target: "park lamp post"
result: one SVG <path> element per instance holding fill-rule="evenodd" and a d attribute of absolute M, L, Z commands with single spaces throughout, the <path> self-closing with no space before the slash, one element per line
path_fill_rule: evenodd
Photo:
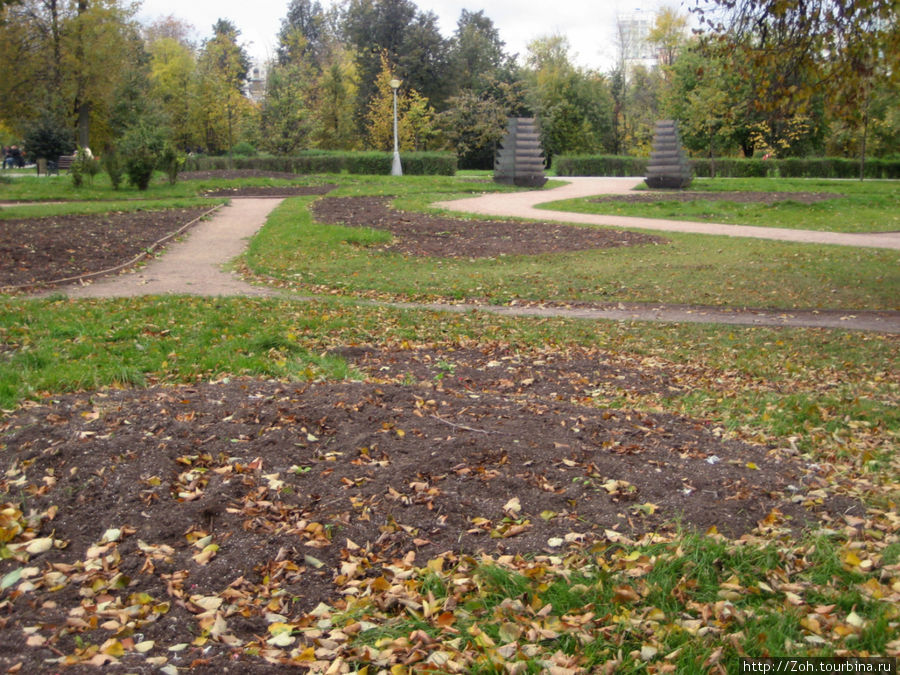
<path fill-rule="evenodd" d="M 391 172 L 391 176 L 402 176 L 402 168 L 398 145 L 398 131 L 397 108 L 397 90 L 402 82 L 394 77 L 389 83 L 393 91 L 393 139 L 394 143 L 393 150 L 393 158 Z"/>

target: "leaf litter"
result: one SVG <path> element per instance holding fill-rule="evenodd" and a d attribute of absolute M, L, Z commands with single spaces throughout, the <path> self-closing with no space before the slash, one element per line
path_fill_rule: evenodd
<path fill-rule="evenodd" d="M 610 672 L 627 662 L 657 673 L 685 668 L 721 673 L 729 659 L 770 649 L 752 629 L 766 613 L 794 617 L 796 634 L 768 636 L 784 652 L 865 654 L 873 632 L 887 634 L 877 644 L 896 656 L 900 578 L 896 479 L 870 482 L 848 476 L 837 462 L 814 462 L 774 443 L 745 442 L 707 420 L 604 406 L 611 393 L 627 391 L 641 399 L 677 395 L 689 382 L 663 366 L 643 368 L 596 350 L 577 348 L 520 352 L 503 345 L 404 345 L 354 346 L 337 351 L 362 373 L 361 381 L 300 383 L 236 379 L 178 387 L 71 394 L 24 407 L 3 420 L 4 467 L 0 515 L 0 663 L 12 671 L 157 668 L 164 672 L 267 672 L 287 666 L 318 672 L 523 672 L 530 667 L 557 673 Z M 715 572 L 699 572 L 697 558 L 707 548 L 716 554 Z M 730 561 L 757 555 L 749 575 Z M 876 491 L 882 497 L 876 508 L 860 500 Z M 812 529 L 819 539 L 797 539 L 802 528 Z M 857 602 L 847 607 L 840 594 L 850 590 Z"/>

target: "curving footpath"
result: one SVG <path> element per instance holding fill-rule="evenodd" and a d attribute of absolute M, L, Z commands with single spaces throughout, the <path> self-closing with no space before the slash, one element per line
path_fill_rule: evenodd
<path fill-rule="evenodd" d="M 246 242 L 265 222 L 268 214 L 283 201 L 277 198 L 235 198 L 211 219 L 197 224 L 184 238 L 169 245 L 164 253 L 143 266 L 117 276 L 105 277 L 89 284 L 55 290 L 73 298 L 132 297 L 145 295 L 178 294 L 209 296 L 236 295 L 306 300 L 310 298 L 267 287 L 250 285 L 234 273 L 222 269 L 245 250 Z M 900 334 L 900 312 L 730 309 L 633 303 L 585 307 L 560 307 L 539 305 L 507 306 L 468 304 L 449 304 L 383 303 L 394 307 L 452 312 L 483 311 L 509 316 L 534 316 L 603 320 L 715 323 L 738 325 L 831 328 Z M 836 235 L 847 242 L 829 241 L 835 233 L 641 219 L 595 216 L 537 209 L 536 205 L 545 202 L 584 196 L 628 193 L 642 178 L 567 178 L 568 184 L 554 189 L 495 194 L 435 204 L 442 208 L 479 214 L 608 225 L 631 228 L 697 232 L 720 235 L 765 237 L 771 239 L 900 249 L 900 234 Z M 803 239 L 784 238 L 803 235 Z"/>
<path fill-rule="evenodd" d="M 585 214 L 536 208 L 538 204 L 561 200 L 587 197 L 605 194 L 625 194 L 643 182 L 644 178 L 612 178 L 566 177 L 567 185 L 549 190 L 508 193 L 492 193 L 473 198 L 437 203 L 433 206 L 476 214 L 548 220 L 623 228 L 764 239 L 790 242 L 893 249 L 900 250 L 900 232 L 880 233 L 843 233 L 709 223 L 604 215 Z"/>

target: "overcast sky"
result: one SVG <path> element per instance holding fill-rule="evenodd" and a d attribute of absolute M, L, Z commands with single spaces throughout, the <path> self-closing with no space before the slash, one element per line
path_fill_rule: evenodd
<path fill-rule="evenodd" d="M 421 11 L 433 11 L 437 16 L 443 37 L 451 37 L 463 8 L 473 12 L 481 10 L 492 20 L 506 46 L 507 53 L 525 54 L 527 44 L 535 38 L 559 33 L 567 37 L 572 47 L 573 61 L 578 65 L 606 71 L 612 68 L 615 52 L 614 29 L 617 15 L 629 15 L 637 11 L 652 14 L 661 6 L 677 7 L 681 13 L 688 13 L 681 7 L 683 0 L 491 0 L 478 3 L 467 0 L 422 0 L 415 3 Z M 138 17 L 141 21 L 151 21 L 171 14 L 195 26 L 198 42 L 210 37 L 212 25 L 220 18 L 229 18 L 241 31 L 241 37 L 251 55 L 263 59 L 274 54 L 281 22 L 285 15 L 290 0 L 143 0 Z M 323 7 L 332 6 L 334 0 L 319 0 Z"/>

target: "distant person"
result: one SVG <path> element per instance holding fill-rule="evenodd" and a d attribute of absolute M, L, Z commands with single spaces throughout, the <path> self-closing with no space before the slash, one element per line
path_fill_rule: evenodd
<path fill-rule="evenodd" d="M 10 149 L 10 158 L 12 161 L 12 165 L 19 168 L 23 168 L 25 164 L 24 158 L 20 148 L 16 145 L 13 145 Z"/>

